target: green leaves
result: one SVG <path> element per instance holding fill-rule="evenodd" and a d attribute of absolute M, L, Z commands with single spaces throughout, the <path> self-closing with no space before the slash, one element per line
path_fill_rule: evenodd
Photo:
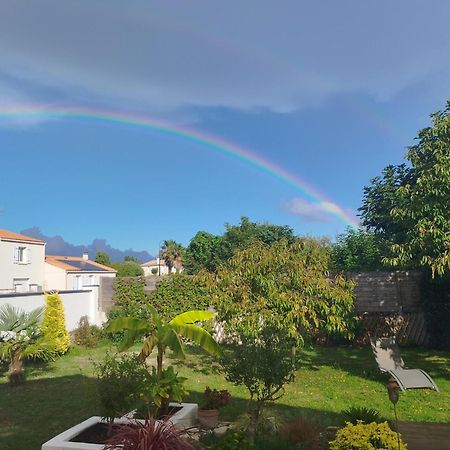
<path fill-rule="evenodd" d="M 192 310 L 178 315 L 172 319 L 169 323 L 171 325 L 176 325 L 191 324 L 208 320 L 210 320 L 214 317 L 214 313 L 209 311 Z"/>

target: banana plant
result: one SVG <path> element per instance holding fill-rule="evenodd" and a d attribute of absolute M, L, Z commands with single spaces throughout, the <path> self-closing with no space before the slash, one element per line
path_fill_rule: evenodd
<path fill-rule="evenodd" d="M 215 316 L 212 312 L 208 311 L 192 310 L 178 315 L 168 322 L 164 322 L 161 317 L 153 306 L 149 305 L 151 316 L 150 320 L 127 317 L 114 319 L 109 322 L 105 331 L 112 332 L 125 331 L 124 339 L 119 349 L 123 351 L 131 347 L 137 338 L 145 336 L 142 348 L 140 352 L 140 357 L 145 360 L 156 348 L 157 356 L 157 371 L 158 377 L 161 377 L 163 372 L 163 358 L 167 348 L 171 349 L 174 356 L 179 359 L 184 359 L 185 355 L 181 339 L 183 337 L 197 344 L 207 352 L 214 356 L 221 356 L 221 351 L 220 346 L 208 332 L 197 323 L 210 320 Z"/>

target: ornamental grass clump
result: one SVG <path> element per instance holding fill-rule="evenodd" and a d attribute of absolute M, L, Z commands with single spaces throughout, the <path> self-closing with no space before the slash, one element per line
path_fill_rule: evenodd
<path fill-rule="evenodd" d="M 164 420 L 156 421 L 149 418 L 144 424 L 138 421 L 132 422 L 128 424 L 118 425 L 116 430 L 113 436 L 107 440 L 104 450 L 115 450 L 119 449 L 124 450 L 194 450 L 195 448 L 184 438 L 189 430 L 181 430 L 174 425 L 170 420 Z"/>
<path fill-rule="evenodd" d="M 70 337 L 66 327 L 64 308 L 60 297 L 57 292 L 45 293 L 46 303 L 43 320 L 41 326 L 41 331 L 43 339 L 49 347 L 50 346 L 55 354 L 65 354 L 69 348 L 70 342 Z"/>
<path fill-rule="evenodd" d="M 406 446 L 401 439 L 399 441 L 396 433 L 390 429 L 387 422 L 381 423 L 373 423 L 367 424 L 359 423 L 355 425 L 349 423 L 343 428 L 338 431 L 335 440 L 330 442 L 330 450 L 377 450 L 381 449 L 386 450 L 406 450 Z"/>

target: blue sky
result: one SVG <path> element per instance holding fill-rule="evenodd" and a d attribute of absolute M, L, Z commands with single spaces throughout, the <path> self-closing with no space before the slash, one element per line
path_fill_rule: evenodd
<path fill-rule="evenodd" d="M 205 0 L 135 1 L 130 5 L 120 1 L 99 2 L 42 0 L 38 2 L 2 2 L 0 11 L 0 112 L 25 105 L 101 108 L 114 112 L 147 115 L 211 134 L 251 150 L 307 182 L 350 215 L 360 206 L 363 187 L 387 165 L 399 163 L 418 130 L 429 123 L 428 114 L 443 107 L 450 91 L 450 3 L 412 0 L 363 2 L 357 0 L 313 2 L 285 1 L 210 2 Z M 29 120 L 3 117 L 0 121 L 0 227 L 18 231 L 37 225 L 46 236 L 60 235 L 73 244 L 87 244 L 100 237 L 114 247 L 156 252 L 160 239 L 175 239 L 185 244 L 199 229 L 221 234 L 224 222 L 237 223 L 243 214 L 254 220 L 291 225 L 298 234 L 336 236 L 346 225 L 307 199 L 303 193 L 246 163 L 202 145 L 132 126 L 106 124 L 88 120 Z"/>

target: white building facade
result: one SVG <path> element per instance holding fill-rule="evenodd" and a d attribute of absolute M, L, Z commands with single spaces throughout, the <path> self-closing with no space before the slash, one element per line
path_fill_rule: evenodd
<path fill-rule="evenodd" d="M 49 255 L 45 257 L 45 290 L 81 290 L 100 285 L 100 277 L 116 278 L 116 270 L 90 260 L 85 252 L 82 257 L 74 257 Z"/>
<path fill-rule="evenodd" d="M 6 230 L 0 229 L 0 293 L 17 292 L 39 292 L 43 290 L 45 272 L 44 268 L 45 252 L 45 242 L 40 240 Z"/>

